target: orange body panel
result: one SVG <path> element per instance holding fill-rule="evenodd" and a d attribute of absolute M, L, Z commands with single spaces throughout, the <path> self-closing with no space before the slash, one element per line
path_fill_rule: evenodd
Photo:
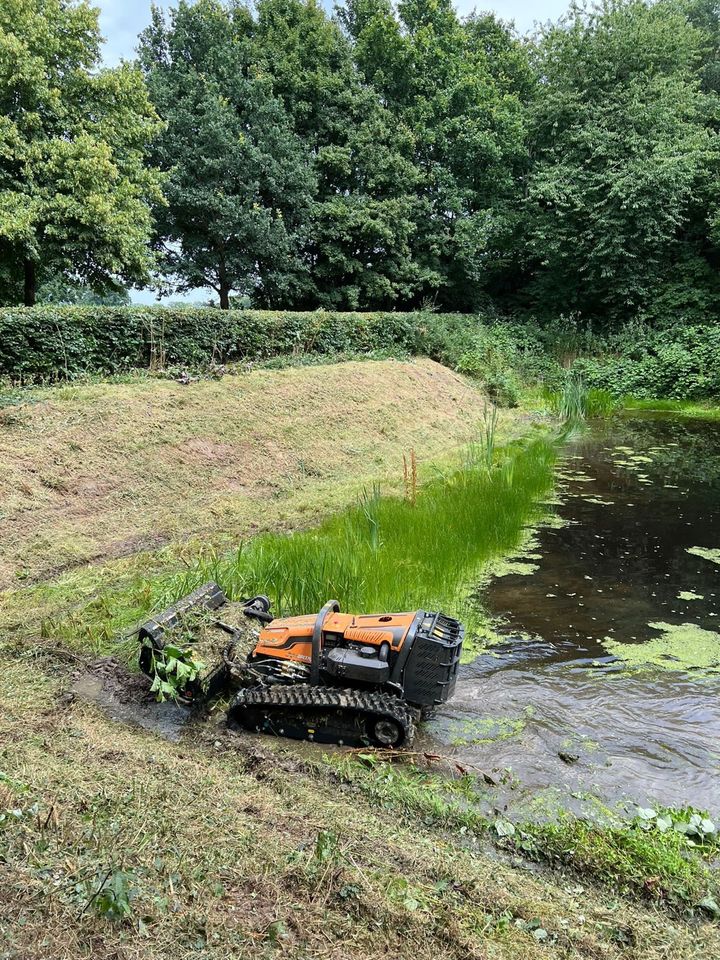
<path fill-rule="evenodd" d="M 384 643 L 389 643 L 395 653 L 401 650 L 409 629 L 416 615 L 415 611 L 406 613 L 371 615 L 357 615 L 331 612 L 324 621 L 323 636 L 334 635 L 343 637 L 348 641 L 369 646 L 379 646 Z M 312 654 L 312 637 L 317 617 L 313 615 L 276 619 L 262 629 L 252 656 L 267 656 L 306 663 L 310 663 Z"/>

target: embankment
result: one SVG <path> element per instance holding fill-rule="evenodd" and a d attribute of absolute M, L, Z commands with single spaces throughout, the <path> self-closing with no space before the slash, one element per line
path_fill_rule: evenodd
<path fill-rule="evenodd" d="M 0 423 L 0 503 L 0 590 L 91 561 L 102 561 L 196 536 L 206 540 L 222 533 L 234 539 L 259 530 L 302 524 L 344 505 L 373 478 L 402 477 L 403 454 L 414 448 L 421 461 L 439 457 L 472 438 L 484 406 L 483 395 L 448 369 L 429 360 L 401 361 L 388 360 L 262 371 L 185 384 L 142 377 L 125 382 L 60 387 L 29 395 L 26 403 L 7 408 Z"/>

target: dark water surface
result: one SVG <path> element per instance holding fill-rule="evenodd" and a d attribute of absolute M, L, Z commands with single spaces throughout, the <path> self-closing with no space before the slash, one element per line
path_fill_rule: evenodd
<path fill-rule="evenodd" d="M 641 415 L 599 423 L 570 443 L 561 471 L 559 516 L 565 525 L 540 529 L 533 551 L 538 568 L 531 576 L 512 574 L 494 579 L 483 600 L 500 622 L 501 643 L 463 668 L 454 698 L 431 725 L 431 736 L 460 761 L 488 770 L 510 768 L 523 799 L 595 795 L 605 800 L 697 806 L 720 812 L 720 564 L 687 552 L 692 547 L 720 548 L 720 423 L 662 415 Z M 687 644 L 682 633 L 671 653 L 682 651 L 681 661 L 670 659 L 659 641 L 668 636 L 650 623 L 677 626 L 693 624 L 702 629 L 697 661 L 691 630 Z M 654 664 L 634 670 L 620 659 L 628 648 L 633 662 L 650 656 Z M 613 641 L 632 645 L 611 650 Z"/>

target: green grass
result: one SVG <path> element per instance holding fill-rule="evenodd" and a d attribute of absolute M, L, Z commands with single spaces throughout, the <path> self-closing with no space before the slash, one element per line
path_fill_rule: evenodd
<path fill-rule="evenodd" d="M 677 905 L 696 907 L 708 898 L 715 900 L 718 896 L 718 875 L 710 871 L 706 862 L 718 856 L 717 842 L 709 843 L 706 848 L 689 846 L 687 837 L 671 828 L 664 833 L 652 828 L 640 818 L 614 825 L 598 825 L 566 814 L 556 822 L 522 824 L 513 840 L 513 845 L 524 853 L 547 861 L 571 866 L 575 871 L 613 885 L 624 891 L 633 891 Z M 690 811 L 672 811 L 676 818 Z"/>
<path fill-rule="evenodd" d="M 237 551 L 225 552 L 193 542 L 181 553 L 171 548 L 123 560 L 123 576 L 117 576 L 116 564 L 79 568 L 57 580 L 6 595 L 1 613 L 6 635 L 21 647 L 34 632 L 37 611 L 45 611 L 40 627 L 42 638 L 80 651 L 136 659 L 136 639 L 122 639 L 136 624 L 208 579 L 216 579 L 233 599 L 267 592 L 277 615 L 315 611 L 331 598 L 339 600 L 343 608 L 355 612 L 438 607 L 465 620 L 472 631 L 474 617 L 481 623 L 481 612 L 467 599 L 476 586 L 483 563 L 514 550 L 538 509 L 535 502 L 551 488 L 556 441 L 540 437 L 495 448 L 494 424 L 490 421 L 476 444 L 465 448 L 460 464 L 447 461 L 433 472 L 423 469 L 424 482 L 414 491 L 410 476 L 405 498 L 381 495 L 377 487 L 366 492 L 355 507 L 334 514 L 318 527 L 290 535 L 267 533 L 245 541 Z"/>
<path fill-rule="evenodd" d="M 700 844 L 672 827 L 662 831 L 655 825 L 662 817 L 675 824 L 687 823 L 696 811 L 690 808 L 657 810 L 652 822 L 639 816 L 623 821 L 609 811 L 610 823 L 583 820 L 567 813 L 550 822 L 527 822 L 513 824 L 504 819 L 494 820 L 480 809 L 484 790 L 475 777 L 466 774 L 452 779 L 411 762 L 386 762 L 376 752 L 325 756 L 324 761 L 340 779 L 362 793 L 369 802 L 408 824 L 420 823 L 477 837 L 483 834 L 500 845 L 530 858 L 568 867 L 581 876 L 595 879 L 624 892 L 664 902 L 681 911 L 698 908 L 709 914 L 720 893 L 717 876 L 707 865 L 717 858 L 720 848 L 717 833 Z"/>
<path fill-rule="evenodd" d="M 622 405 L 607 390 L 593 388 L 588 388 L 582 378 L 570 375 L 566 380 L 562 390 L 554 392 L 547 391 L 544 395 L 545 402 L 552 413 L 570 425 L 589 419 L 608 417 Z"/>
<path fill-rule="evenodd" d="M 700 417 L 710 419 L 720 419 L 720 406 L 692 401 L 669 399 L 638 399 L 631 397 L 624 397 L 621 403 L 622 409 L 629 410 L 668 412 L 689 416 Z"/>
<path fill-rule="evenodd" d="M 415 492 L 410 480 L 405 498 L 383 497 L 377 487 L 367 491 L 355 507 L 333 517 L 314 530 L 293 535 L 268 534 L 252 539 L 231 555 L 205 557 L 170 583 L 163 600 L 169 602 L 213 578 L 235 599 L 263 592 L 271 598 L 276 615 L 290 615 L 319 610 L 329 598 L 337 599 L 343 609 L 359 612 L 404 610 L 425 607 L 472 618 L 467 601 L 484 563 L 515 548 L 527 523 L 532 520 L 537 500 L 550 489 L 556 452 L 552 441 L 541 437 L 502 449 L 490 466 L 487 459 L 492 455 L 489 423 L 485 441 L 470 449 L 461 468 L 432 480 Z"/>
<path fill-rule="evenodd" d="M 458 829 L 482 834 L 490 825 L 488 819 L 473 806 L 479 800 L 474 778 L 470 775 L 449 778 L 446 771 L 436 773 L 410 762 L 389 762 L 381 758 L 383 753 L 373 752 L 336 753 L 324 756 L 322 765 L 318 765 L 318 773 L 327 775 L 327 767 L 346 783 L 359 790 L 372 805 L 390 811 L 409 825 L 419 822 L 427 826 L 432 825 L 445 829 Z"/>

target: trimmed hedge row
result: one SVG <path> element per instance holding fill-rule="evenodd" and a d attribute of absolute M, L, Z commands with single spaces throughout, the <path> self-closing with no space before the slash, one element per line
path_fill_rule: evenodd
<path fill-rule="evenodd" d="M 0 377 L 19 384 L 67 379 L 88 373 L 111 374 L 138 368 L 199 365 L 299 353 L 363 352 L 395 346 L 410 351 L 418 349 L 419 315 L 395 313 L 365 313 L 225 311 L 209 308 L 39 306 L 0 309 Z"/>
<path fill-rule="evenodd" d="M 263 360 L 295 354 L 354 354 L 375 351 L 397 351 L 428 356 L 482 381 L 488 393 L 501 404 L 514 405 L 522 384 L 542 384 L 550 390 L 560 389 L 570 369 L 582 374 L 588 386 L 601 387 L 620 398 L 625 396 L 691 399 L 720 398 L 720 323 L 688 324 L 681 319 L 654 327 L 635 323 L 603 336 L 562 320 L 542 326 L 531 320 L 501 319 L 495 316 L 423 313 L 370 313 L 225 311 L 204 307 L 76 307 L 49 305 L 32 308 L 0 308 L 0 381 L 22 384 L 70 379 L 86 374 L 113 374 L 140 368 L 201 367 L 214 361 Z"/>

